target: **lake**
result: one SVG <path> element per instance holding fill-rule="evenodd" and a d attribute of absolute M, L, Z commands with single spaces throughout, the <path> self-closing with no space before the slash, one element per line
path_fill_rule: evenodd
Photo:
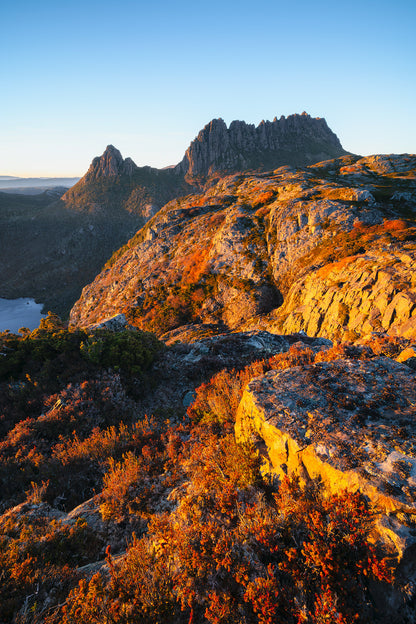
<path fill-rule="evenodd" d="M 41 319 L 47 315 L 40 314 L 43 304 L 37 304 L 34 299 L 26 298 L 22 298 L 11 300 L 0 298 L 0 332 L 8 329 L 13 333 L 18 333 L 19 328 L 23 327 L 27 327 L 32 330 L 38 327 Z"/>

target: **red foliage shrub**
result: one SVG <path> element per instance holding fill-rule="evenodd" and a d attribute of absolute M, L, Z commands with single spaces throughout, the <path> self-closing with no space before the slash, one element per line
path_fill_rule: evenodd
<path fill-rule="evenodd" d="M 110 621 L 126 623 L 164 621 L 167 613 L 179 623 L 206 622 L 213 624 L 281 624 L 337 622 L 341 624 L 370 621 L 373 615 L 369 591 L 371 578 L 391 582 L 392 574 L 385 560 L 380 558 L 368 540 L 373 516 L 360 495 L 346 493 L 325 498 L 315 488 L 303 490 L 296 481 L 284 481 L 274 501 L 267 502 L 247 485 L 229 479 L 221 455 L 215 455 L 212 437 L 207 444 L 210 449 L 205 466 L 203 488 L 190 491 L 173 515 L 164 514 L 151 520 L 148 536 L 132 542 L 124 559 L 119 562 L 109 562 L 110 580 L 106 585 L 102 576 L 94 577 L 88 584 L 84 582 L 71 594 L 61 617 L 61 623 L 96 621 L 112 616 Z M 205 459 L 200 457 L 201 448 L 197 445 L 190 453 L 200 456 L 198 474 Z"/>
<path fill-rule="evenodd" d="M 278 354 L 267 360 L 253 362 L 240 371 L 230 370 L 224 370 L 212 377 L 210 381 L 199 386 L 196 390 L 196 398 L 187 411 L 189 417 L 195 421 L 211 422 L 217 421 L 225 425 L 231 425 L 235 420 L 235 415 L 245 387 L 255 377 L 261 376 L 266 372 L 273 369 L 283 369 L 313 362 L 314 354 L 310 348 L 298 348 L 293 344 L 288 352 Z"/>
<path fill-rule="evenodd" d="M 252 204 L 253 208 L 255 208 L 265 204 L 271 200 L 274 197 L 275 193 L 274 191 L 265 191 L 261 193 L 253 200 Z"/>

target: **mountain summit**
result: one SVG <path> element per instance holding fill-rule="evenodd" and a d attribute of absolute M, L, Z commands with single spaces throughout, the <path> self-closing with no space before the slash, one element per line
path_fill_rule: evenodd
<path fill-rule="evenodd" d="M 233 121 L 228 128 L 223 119 L 214 119 L 203 128 L 187 150 L 183 159 L 175 170 L 189 179 L 201 176 L 205 177 L 215 173 L 252 169 L 259 170 L 273 169 L 281 165 L 302 166 L 337 157 L 347 154 L 336 135 L 332 132 L 323 118 L 313 118 L 305 112 L 287 117 L 281 116 L 279 120 L 275 117 L 273 121 L 263 121 L 256 127 L 243 121 Z"/>
<path fill-rule="evenodd" d="M 122 159 L 123 158 L 119 150 L 112 145 L 108 145 L 103 154 L 99 157 L 94 158 L 86 175 L 84 180 L 96 180 L 102 177 L 109 177 L 123 175 L 132 175 L 137 168 L 137 167 L 131 158 Z"/>
<path fill-rule="evenodd" d="M 146 166 L 138 168 L 131 158 L 123 159 L 120 150 L 109 144 L 101 156 L 94 158 L 85 176 L 61 198 L 68 208 L 84 211 L 96 210 L 98 206 L 107 206 L 112 211 L 121 209 L 145 219 L 149 218 L 169 200 L 182 195 L 200 190 L 207 179 L 222 173 L 232 173 L 250 170 L 259 171 L 272 170 L 283 165 L 300 167 L 349 154 L 343 148 L 339 140 L 323 118 L 313 118 L 305 112 L 269 121 L 263 121 L 256 127 L 243 121 L 234 120 L 228 128 L 223 119 L 212 119 L 191 143 L 181 162 L 172 168 L 159 169 Z"/>

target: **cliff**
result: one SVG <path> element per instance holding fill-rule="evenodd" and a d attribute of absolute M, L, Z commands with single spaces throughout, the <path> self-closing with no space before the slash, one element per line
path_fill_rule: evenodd
<path fill-rule="evenodd" d="M 264 170 L 273 169 L 281 165 L 302 166 L 341 156 L 347 153 L 342 147 L 337 137 L 327 126 L 325 119 L 319 118 L 311 118 L 307 113 L 267 121 L 263 121 L 256 127 L 243 121 L 233 121 L 228 128 L 222 119 L 215 119 L 205 126 L 188 148 L 182 161 L 176 168 L 177 172 L 184 175 L 189 179 L 196 178 L 204 178 L 219 173 L 257 169 Z"/>

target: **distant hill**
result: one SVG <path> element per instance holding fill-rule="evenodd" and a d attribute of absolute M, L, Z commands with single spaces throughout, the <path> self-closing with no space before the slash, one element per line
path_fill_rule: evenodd
<path fill-rule="evenodd" d="M 41 193 L 47 190 L 58 188 L 63 191 L 73 186 L 80 178 L 25 178 L 10 176 L 0 176 L 0 191 L 4 191 L 22 194 L 34 194 Z"/>

